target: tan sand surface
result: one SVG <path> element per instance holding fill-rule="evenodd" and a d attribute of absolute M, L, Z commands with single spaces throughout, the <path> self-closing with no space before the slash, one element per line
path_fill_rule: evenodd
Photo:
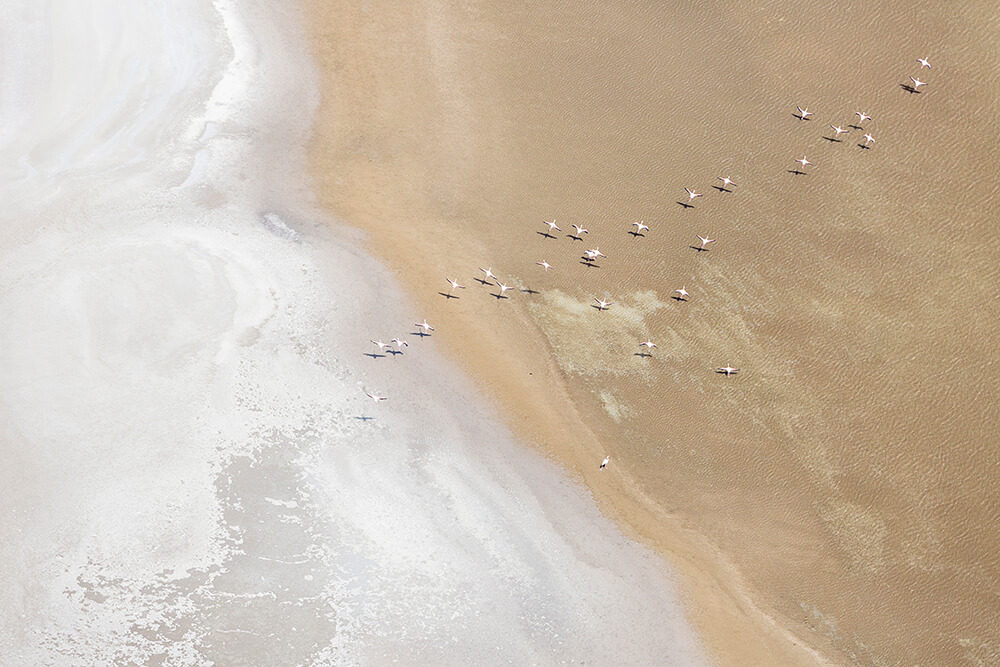
<path fill-rule="evenodd" d="M 1000 661 L 1000 626 L 998 389 L 993 358 L 997 344 L 1000 243 L 997 239 L 998 17 L 987 2 L 948 8 L 934 3 L 839 3 L 836 8 L 768 1 L 740 5 L 602 2 L 533 4 L 426 2 L 309 2 L 315 49 L 325 84 L 313 160 L 321 202 L 344 220 L 369 232 L 371 246 L 398 273 L 456 358 L 499 403 L 520 435 L 578 472 L 607 511 L 660 550 L 683 575 L 693 619 L 720 663 L 990 664 Z M 863 151 L 856 128 L 839 143 L 826 140 L 829 124 L 853 124 L 860 109 L 877 143 Z M 486 266 L 519 289 L 502 301 L 473 279 Z M 609 256 L 590 269 L 577 258 L 595 245 Z M 628 236 L 629 223 L 642 218 L 651 228 L 644 238 Z M 565 233 L 544 239 L 542 220 L 554 217 Z M 901 88 L 911 74 L 929 82 L 917 95 Z M 574 222 L 591 230 L 580 243 L 564 236 Z M 659 344 L 650 358 L 635 355 L 647 335 Z M 719 239 L 703 254 L 691 249 L 698 235 Z M 607 294 L 615 304 L 605 313 L 591 308 L 592 299 Z M 446 274 L 468 286 L 446 300 Z M 804 154 L 814 163 L 801 176 L 789 172 Z M 792 117 L 797 104 L 816 112 L 809 123 Z M 739 184 L 726 193 L 712 188 L 726 174 Z M 728 363 L 742 371 L 728 380 L 712 370 Z M 705 194 L 686 210 L 684 186 Z M 669 298 L 682 285 L 692 294 L 684 304 Z M 595 465 L 608 452 L 613 466 L 602 474 Z M 916 57 L 929 57 L 934 69 L 919 71 Z M 547 273 L 533 263 L 543 258 L 556 267 Z"/>

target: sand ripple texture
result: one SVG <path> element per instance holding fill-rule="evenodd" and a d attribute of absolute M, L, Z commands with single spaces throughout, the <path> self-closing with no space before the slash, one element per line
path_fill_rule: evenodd
<path fill-rule="evenodd" d="M 482 664 L 575 661 L 697 664 L 699 655 L 660 560 L 624 538 L 554 466 L 519 449 L 430 340 L 413 341 L 403 356 L 374 360 L 364 357 L 369 337 L 403 334 L 415 319 L 384 270 L 358 251 L 353 232 L 330 232 L 310 210 L 301 169 L 317 93 L 311 65 L 302 50 L 301 17 L 283 3 L 227 2 L 126 3 L 92 0 L 72 3 L 18 2 L 6 7 L 0 28 L 3 239 L 0 243 L 0 451 L 3 455 L 0 525 L 0 654 L 5 664 Z M 388 392 L 390 401 L 374 407 L 362 390 Z"/>

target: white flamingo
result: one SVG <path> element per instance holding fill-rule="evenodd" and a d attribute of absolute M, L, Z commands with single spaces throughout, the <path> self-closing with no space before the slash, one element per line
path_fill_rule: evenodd
<path fill-rule="evenodd" d="M 451 286 L 450 293 L 453 293 L 455 289 L 464 289 L 466 287 L 460 284 L 455 280 L 450 278 L 446 278 L 446 280 Z"/>
<path fill-rule="evenodd" d="M 579 237 L 580 235 L 584 234 L 589 233 L 587 229 L 579 225 L 573 224 L 572 226 L 575 231 L 575 235 Z"/>
<path fill-rule="evenodd" d="M 875 142 L 875 140 L 870 133 L 866 133 L 863 137 L 865 140 L 867 145 L 871 143 Z"/>
<path fill-rule="evenodd" d="M 684 189 L 687 193 L 690 201 L 698 197 L 704 196 L 703 195 L 685 187 Z"/>
<path fill-rule="evenodd" d="M 549 226 L 549 232 L 556 231 L 562 231 L 560 227 L 557 226 L 555 218 L 551 221 L 544 221 L 544 225 L 545 224 Z"/>
<path fill-rule="evenodd" d="M 552 267 L 546 260 L 542 260 L 535 263 L 543 268 L 546 272 L 547 271 Z"/>
<path fill-rule="evenodd" d="M 632 226 L 637 228 L 635 233 L 642 233 L 650 228 L 641 221 L 637 222 L 632 222 Z"/>
<path fill-rule="evenodd" d="M 913 83 L 913 86 L 914 90 L 918 89 L 919 87 L 923 85 L 927 85 L 927 83 L 923 82 L 918 79 L 911 76 L 910 79 Z"/>
<path fill-rule="evenodd" d="M 379 350 L 382 351 L 387 347 L 391 346 L 391 343 L 385 343 L 380 340 L 371 340 L 370 342 L 378 347 Z"/>
<path fill-rule="evenodd" d="M 414 323 L 414 326 L 418 327 L 422 329 L 426 332 L 434 331 L 434 327 L 428 324 L 427 320 L 425 319 L 420 323 Z"/>
<path fill-rule="evenodd" d="M 863 121 L 868 120 L 872 118 L 871 116 L 864 112 L 863 112 L 858 111 L 854 113 L 859 117 L 859 124 L 865 122 Z"/>
<path fill-rule="evenodd" d="M 685 287 L 680 288 L 673 291 L 678 294 L 682 299 L 686 300 L 689 294 Z"/>
<path fill-rule="evenodd" d="M 807 108 L 797 107 L 799 113 L 799 117 L 803 120 L 805 120 L 814 113 L 809 112 Z"/>
<path fill-rule="evenodd" d="M 485 279 L 489 279 L 491 280 L 496 278 L 496 275 L 491 271 L 491 267 L 489 268 L 484 268 L 480 267 L 480 271 L 484 273 Z"/>
<path fill-rule="evenodd" d="M 595 297 L 594 300 L 598 305 L 598 310 L 602 311 L 607 310 L 612 303 L 610 300 L 604 299 L 599 299 Z"/>
<path fill-rule="evenodd" d="M 408 347 L 408 344 L 405 340 L 398 337 L 395 337 L 390 341 L 399 348 Z"/>
<path fill-rule="evenodd" d="M 716 372 L 723 373 L 728 377 L 739 372 L 739 368 L 734 368 L 728 365 L 725 367 L 716 368 Z"/>
<path fill-rule="evenodd" d="M 512 286 L 509 286 L 497 281 L 496 284 L 500 291 L 499 293 L 502 298 L 504 294 L 507 290 L 512 289 Z"/>
<path fill-rule="evenodd" d="M 926 58 L 919 58 L 915 60 L 921 64 L 921 68 L 931 68 L 931 64 L 929 62 Z"/>
<path fill-rule="evenodd" d="M 703 237 L 699 235 L 697 235 L 701 242 L 701 250 L 705 250 L 706 249 L 706 245 L 709 243 L 715 242 L 715 239 L 711 239 Z"/>
<path fill-rule="evenodd" d="M 800 163 L 803 168 L 809 165 L 810 165 L 814 164 L 807 160 L 805 156 L 801 159 L 796 160 L 794 161 Z"/>
<path fill-rule="evenodd" d="M 657 347 L 657 345 L 650 340 L 648 338 L 646 341 L 639 343 L 639 346 L 647 347 L 647 351 Z"/>
<path fill-rule="evenodd" d="M 841 128 L 842 127 L 836 126 L 831 124 L 829 127 L 835 131 L 837 138 L 840 134 L 849 132 L 849 130 Z"/>
<path fill-rule="evenodd" d="M 387 397 L 383 396 L 370 392 L 365 391 L 365 395 L 372 399 L 376 404 L 382 401 L 387 400 Z"/>
<path fill-rule="evenodd" d="M 734 181 L 727 177 L 717 177 L 717 179 L 723 182 L 724 186 L 728 188 L 728 187 L 733 186 L 735 185 Z"/>

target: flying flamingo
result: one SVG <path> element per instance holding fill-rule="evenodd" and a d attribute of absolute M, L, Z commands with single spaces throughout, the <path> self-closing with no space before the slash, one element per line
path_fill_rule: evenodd
<path fill-rule="evenodd" d="M 801 164 L 803 168 L 807 166 L 807 165 L 811 165 L 814 164 L 807 160 L 805 156 L 801 159 L 795 161 Z"/>
<path fill-rule="evenodd" d="M 644 231 L 649 230 L 649 227 L 641 222 L 632 222 L 632 226 L 637 228 L 635 233 L 639 234 Z"/>
<path fill-rule="evenodd" d="M 512 286 L 508 286 L 498 281 L 496 284 L 500 291 L 499 294 L 501 298 L 505 298 L 504 293 L 508 290 L 512 289 Z"/>
<path fill-rule="evenodd" d="M 371 340 L 370 342 L 375 345 L 379 348 L 380 352 L 384 350 L 384 348 L 389 347 L 392 343 L 385 343 L 380 340 Z"/>
<path fill-rule="evenodd" d="M 678 294 L 680 300 L 686 300 L 689 294 L 685 287 L 680 288 L 673 291 Z"/>
<path fill-rule="evenodd" d="M 875 142 L 875 140 L 870 133 L 866 133 L 863 137 L 864 138 L 866 142 L 866 146 L 871 143 Z"/>
<path fill-rule="evenodd" d="M 927 85 L 926 82 L 923 82 L 911 76 L 910 79 L 913 83 L 913 86 L 914 90 L 918 89 L 919 87 L 923 85 Z"/>
<path fill-rule="evenodd" d="M 728 377 L 733 374 L 738 373 L 739 369 L 732 367 L 728 365 L 725 367 L 716 368 L 716 372 L 725 374 Z"/>
<path fill-rule="evenodd" d="M 841 128 L 842 127 L 836 126 L 831 124 L 829 127 L 835 131 L 837 138 L 840 134 L 849 132 L 849 130 Z"/>
<path fill-rule="evenodd" d="M 413 325 L 422 329 L 426 332 L 434 331 L 434 327 L 428 324 L 427 320 L 425 319 L 420 323 L 416 323 Z"/>
<path fill-rule="evenodd" d="M 484 273 L 486 279 L 495 279 L 496 275 L 491 271 L 491 267 L 483 269 L 485 268 L 480 267 L 480 271 Z"/>
<path fill-rule="evenodd" d="M 808 116 L 814 115 L 811 111 L 810 113 L 807 108 L 797 107 L 799 114 L 800 119 L 804 120 L 808 120 Z"/>
<path fill-rule="evenodd" d="M 408 343 L 405 340 L 398 337 L 394 337 L 391 341 L 393 344 L 400 348 L 407 347 Z"/>
<path fill-rule="evenodd" d="M 464 289 L 466 287 L 460 284 L 455 280 L 450 278 L 446 278 L 446 280 L 451 286 L 450 293 L 453 293 L 455 289 Z"/>
<path fill-rule="evenodd" d="M 647 347 L 647 351 L 657 347 L 657 345 L 650 340 L 648 338 L 646 341 L 639 343 L 639 346 Z"/>
<path fill-rule="evenodd" d="M 587 229 L 581 226 L 574 224 L 572 226 L 577 234 L 574 234 L 578 237 L 582 234 L 584 234 L 589 233 Z"/>
<path fill-rule="evenodd" d="M 931 68 L 931 64 L 929 62 L 926 58 L 919 58 L 915 60 L 922 65 L 921 69 L 922 68 Z"/>
<path fill-rule="evenodd" d="M 595 297 L 594 300 L 598 303 L 597 310 L 602 311 L 607 310 L 611 304 L 613 303 L 606 299 L 602 300 Z"/>
<path fill-rule="evenodd" d="M 552 268 L 550 264 L 546 261 L 542 260 L 535 263 L 543 268 L 543 270 L 547 271 L 551 268 Z"/>
<path fill-rule="evenodd" d="M 693 200 L 695 198 L 703 196 L 703 195 L 685 187 L 686 188 L 684 188 L 688 195 L 689 199 L 689 201 Z"/>
<path fill-rule="evenodd" d="M 859 123 L 863 123 L 864 121 L 872 118 L 871 116 L 864 112 L 862 112 L 859 111 L 854 113 L 859 117 Z"/>
<path fill-rule="evenodd" d="M 716 240 L 703 237 L 697 235 L 701 242 L 701 246 L 698 250 L 707 250 L 706 245 L 709 243 L 714 242 Z"/>
<path fill-rule="evenodd" d="M 727 187 L 735 185 L 734 181 L 727 177 L 717 177 L 717 179 L 722 181 L 725 188 L 726 187 Z"/>
<path fill-rule="evenodd" d="M 387 397 L 381 396 L 377 394 L 370 392 L 365 391 L 365 395 L 372 399 L 376 404 L 382 401 L 387 400 Z"/>
<path fill-rule="evenodd" d="M 545 224 L 549 226 L 549 232 L 556 231 L 562 231 L 560 227 L 557 226 L 555 218 L 551 221 L 544 221 L 544 225 Z"/>

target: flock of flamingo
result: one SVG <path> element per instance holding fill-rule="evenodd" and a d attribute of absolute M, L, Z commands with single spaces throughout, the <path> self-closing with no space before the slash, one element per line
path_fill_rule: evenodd
<path fill-rule="evenodd" d="M 506 293 L 514 287 L 503 283 L 490 267 L 479 268 L 483 276 L 473 279 L 483 285 L 496 287 L 497 291 L 491 294 L 496 300 L 509 299 Z M 841 134 L 849 134 L 852 129 L 863 131 L 865 122 L 873 119 L 867 112 L 856 111 L 857 122 L 846 127 L 829 124 L 834 136 L 823 136 L 830 142 L 839 144 Z M 409 344 L 403 339 L 396 336 L 388 344 L 376 339 L 370 342 L 379 349 L 379 354 L 367 353 L 373 357 L 385 356 L 383 352 L 395 355 L 402 354 L 402 349 Z M 580 258 L 581 263 L 590 266 L 596 266 L 596 260 L 608 257 L 596 246 L 586 250 Z M 454 278 L 445 277 L 450 290 L 437 293 L 446 299 L 458 299 L 454 291 L 467 288 Z M 554 219 L 542 222 L 547 228 L 536 233 L 548 239 L 558 238 L 553 233 L 563 231 Z M 723 185 L 713 185 L 714 189 L 724 193 L 732 193 L 737 183 L 727 176 L 716 177 Z M 651 229 L 642 221 L 631 222 L 629 233 L 635 238 L 642 237 Z M 686 187 L 687 201 L 681 200 L 676 203 L 687 209 L 694 207 L 693 201 L 704 194 Z M 910 75 L 911 84 L 899 84 L 905 91 L 916 94 L 921 92 L 919 88 L 928 84 Z M 573 241 L 582 241 L 585 234 L 589 234 L 589 230 L 580 225 L 572 224 L 573 232 L 565 234 Z M 413 325 L 420 330 L 412 334 L 422 337 L 429 336 L 434 329 L 425 319 Z M 594 296 L 592 307 L 600 312 L 607 311 L 614 303 L 607 298 L 601 299 Z M 814 164 L 804 156 L 795 160 L 800 166 L 789 171 L 795 175 L 806 175 L 805 168 Z M 795 117 L 802 121 L 811 121 L 814 114 L 805 107 L 796 107 Z M 708 251 L 708 244 L 714 243 L 715 239 L 699 236 L 700 245 L 689 246 L 700 253 Z M 687 302 L 689 295 L 685 285 L 673 291 L 675 301 Z M 862 135 L 864 142 L 856 145 L 868 151 L 876 140 L 869 131 Z M 716 367 L 714 372 L 730 377 L 740 370 L 728 364 L 722 367 Z M 648 339 L 637 344 L 647 350 L 641 356 L 649 356 L 649 352 L 658 345 Z M 534 263 L 547 272 L 555 268 L 547 260 L 542 259 Z M 365 395 L 377 403 L 388 398 L 366 390 Z M 930 62 L 925 58 L 917 58 L 921 70 L 931 68 Z M 610 463 L 610 456 L 606 456 L 599 466 L 602 471 Z M 524 289 L 521 291 L 534 293 L 534 290 Z"/>

